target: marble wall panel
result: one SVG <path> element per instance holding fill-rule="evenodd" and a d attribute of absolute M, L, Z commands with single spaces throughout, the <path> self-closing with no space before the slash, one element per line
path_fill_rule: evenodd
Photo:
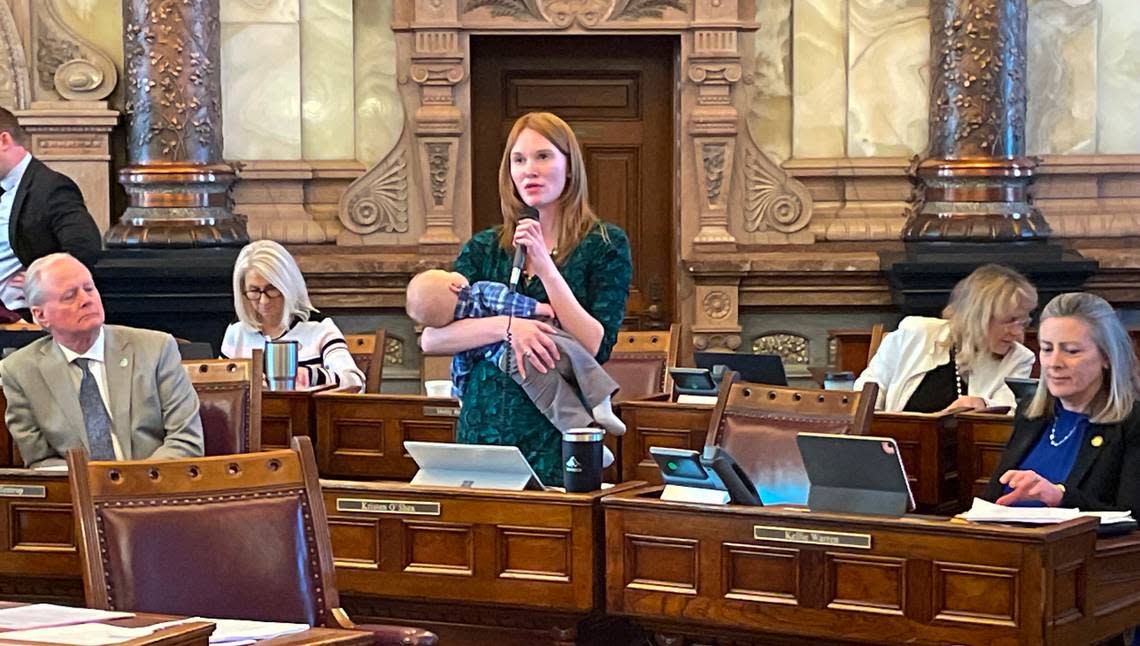
<path fill-rule="evenodd" d="M 387 2 L 357 2 L 354 17 L 355 65 L 355 111 L 356 115 L 355 140 L 356 159 L 370 165 L 381 159 L 396 146 L 403 129 L 404 113 L 396 82 L 396 60 L 397 56 L 395 36 L 391 28 L 392 4 Z"/>
<path fill-rule="evenodd" d="M 1140 101 L 1140 3 L 1135 0 L 1101 0 L 1097 73 L 1099 88 L 1097 123 L 1097 152 L 1109 154 L 1140 154 Z"/>
<path fill-rule="evenodd" d="M 751 133 L 759 147 L 775 160 L 782 162 L 790 157 L 792 144 L 791 47 L 791 16 L 792 0 L 772 0 L 758 4 L 755 22 L 761 25 L 754 38 L 753 72 L 755 81 L 751 88 L 752 96 L 748 118 Z"/>
<path fill-rule="evenodd" d="M 848 0 L 848 44 L 847 153 L 849 157 L 872 156 L 909 156 L 924 151 L 928 140 L 930 28 L 928 0 Z"/>
<path fill-rule="evenodd" d="M 793 124 L 792 153 L 794 157 L 845 157 L 847 103 L 846 26 L 847 0 L 795 0 L 793 6 L 792 34 Z"/>
<path fill-rule="evenodd" d="M 61 20 L 76 33 L 80 35 L 112 60 L 115 64 L 121 78 L 123 66 L 122 23 L 122 0 L 40 0 L 53 2 Z"/>
<path fill-rule="evenodd" d="M 262 23 L 272 22 L 277 23 L 296 23 L 300 16 L 300 9 L 299 0 L 220 0 L 221 21 L 225 23 L 229 22 Z"/>
<path fill-rule="evenodd" d="M 302 151 L 305 159 L 351 159 L 355 158 L 354 121 L 353 0 L 301 0 L 300 36 L 301 42 L 301 81 Z"/>
<path fill-rule="evenodd" d="M 300 51 L 299 24 L 293 23 L 222 23 L 222 94 L 224 157 L 228 160 L 265 159 L 294 160 L 302 158 L 301 134 Z"/>
<path fill-rule="evenodd" d="M 1095 152 L 1096 133 L 1097 67 L 1096 55 L 1098 0 L 1030 0 L 1027 34 L 1028 79 L 1028 104 L 1026 130 L 1026 146 L 1028 154 L 1087 154 Z"/>

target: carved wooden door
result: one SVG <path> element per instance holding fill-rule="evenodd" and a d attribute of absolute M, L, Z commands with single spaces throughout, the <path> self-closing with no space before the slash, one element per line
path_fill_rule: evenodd
<path fill-rule="evenodd" d="M 572 125 L 583 149 L 587 169 L 591 204 L 600 217 L 621 226 L 630 237 L 634 275 L 625 326 L 634 329 L 664 329 L 673 321 L 674 277 L 678 260 L 674 239 L 675 205 L 673 186 L 676 172 L 674 128 L 674 62 L 678 45 L 676 38 L 661 36 L 618 37 L 600 36 L 472 36 L 471 45 L 473 156 L 473 227 L 477 231 L 501 222 L 496 177 L 509 128 L 520 115 L 533 111 L 552 111 Z"/>

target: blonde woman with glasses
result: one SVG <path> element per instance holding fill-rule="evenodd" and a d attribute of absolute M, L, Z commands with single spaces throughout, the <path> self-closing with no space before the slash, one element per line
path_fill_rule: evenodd
<path fill-rule="evenodd" d="M 1054 298 L 1043 310 L 1039 332 L 1042 377 L 1034 397 L 1018 415 L 1009 441 L 983 497 L 1002 505 L 1072 507 L 1088 510 L 1130 510 L 1135 518 L 1140 511 L 1140 406 L 1136 403 L 1140 380 L 1131 340 L 1112 307 L 1100 297 L 1085 293 L 1068 293 Z"/>
<path fill-rule="evenodd" d="M 233 273 L 233 283 L 235 310 L 239 320 L 227 328 L 221 348 L 223 358 L 248 358 L 254 349 L 263 349 L 267 340 L 298 342 L 298 386 L 330 384 L 358 392 L 363 389 L 365 378 L 349 352 L 344 336 L 331 319 L 312 320 L 311 315 L 317 311 L 311 304 L 303 277 L 294 259 L 284 247 L 273 241 L 264 240 L 248 244 L 238 256 Z"/>
<path fill-rule="evenodd" d="M 854 385 L 857 391 L 864 383 L 873 382 L 880 386 L 875 409 L 889 411 L 936 412 L 950 408 L 981 409 L 998 406 L 1016 407 L 1015 396 L 1004 382 L 1007 377 L 1024 378 L 1029 376 L 1034 362 L 1034 354 L 1022 344 L 1030 313 L 1037 305 L 1037 291 L 1021 274 L 1004 266 L 991 264 L 980 267 L 956 285 L 941 318 L 911 316 L 903 319 L 896 330 L 885 336 L 877 352 Z"/>

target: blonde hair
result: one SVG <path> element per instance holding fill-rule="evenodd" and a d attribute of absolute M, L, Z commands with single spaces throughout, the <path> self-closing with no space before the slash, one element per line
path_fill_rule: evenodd
<path fill-rule="evenodd" d="M 500 246 L 507 251 L 513 249 L 513 238 L 520 212 L 526 205 L 518 193 L 511 174 L 511 152 L 521 132 L 526 129 L 531 129 L 551 142 L 567 159 L 567 182 L 557 203 L 561 211 L 555 244 L 559 252 L 556 261 L 564 260 L 599 220 L 588 204 L 588 186 L 584 159 L 577 138 L 568 124 L 551 112 L 531 112 L 520 117 L 514 124 L 509 134 L 502 156 L 499 173 L 499 192 L 503 223 L 500 239 Z"/>
<path fill-rule="evenodd" d="M 415 322 L 426 327 L 440 328 L 454 321 L 458 297 L 450 288 L 457 273 L 432 268 L 413 277 L 407 286 L 406 305 L 406 312 Z"/>
<path fill-rule="evenodd" d="M 953 289 L 948 303 L 941 314 L 950 324 L 950 340 L 956 350 L 956 359 L 963 373 L 969 373 L 971 369 L 980 359 L 989 355 L 988 333 L 990 325 L 995 319 L 999 320 L 1021 310 L 1029 311 L 1035 308 L 1037 303 L 1037 293 L 1033 285 L 1023 276 L 1013 269 L 998 264 L 988 264 L 977 268 L 968 276 L 957 283 Z"/>
<path fill-rule="evenodd" d="M 1053 318 L 1074 318 L 1088 325 L 1092 341 L 1108 365 L 1100 390 L 1089 404 L 1090 420 L 1096 423 L 1114 423 L 1122 421 L 1132 412 L 1140 385 L 1140 375 L 1130 336 L 1111 305 L 1102 298 L 1088 293 L 1077 292 L 1058 295 L 1047 304 L 1042 313 L 1041 322 Z M 1025 417 L 1036 418 L 1052 414 L 1055 398 L 1048 390 L 1046 380 L 1043 376 L 1032 399 L 1026 408 Z"/>
<path fill-rule="evenodd" d="M 252 328 L 260 330 L 264 322 L 259 323 L 254 305 L 244 297 L 246 276 L 252 271 L 256 271 L 271 285 L 281 292 L 284 303 L 282 314 L 283 320 L 278 323 L 288 326 L 293 318 L 307 322 L 311 312 L 317 311 L 311 303 L 303 276 L 292 255 L 279 243 L 269 240 L 262 240 L 245 245 L 236 260 L 233 273 L 233 286 L 235 311 L 240 321 Z"/>

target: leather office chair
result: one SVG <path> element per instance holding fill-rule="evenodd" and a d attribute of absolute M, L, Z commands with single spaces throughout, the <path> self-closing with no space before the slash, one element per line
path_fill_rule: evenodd
<path fill-rule="evenodd" d="M 377 393 L 381 392 L 382 375 L 386 342 L 386 331 L 381 327 L 372 334 L 346 335 L 345 339 L 349 350 L 358 367 L 366 376 L 364 393 Z"/>
<path fill-rule="evenodd" d="M 395 626 L 354 625 L 339 606 L 330 536 L 311 445 L 308 437 L 293 437 L 291 449 L 183 460 L 124 462 L 89 462 L 85 449 L 72 449 L 67 456 L 74 513 L 78 523 L 86 602 L 88 608 L 305 623 L 314 626 L 373 631 L 377 644 L 428 646 L 437 642 L 435 634 L 420 629 Z"/>
<path fill-rule="evenodd" d="M 201 361 L 186 361 L 182 363 L 194 387 L 200 402 L 199 412 L 203 428 L 206 456 L 225 455 L 259 451 L 261 447 L 261 396 L 263 388 L 263 367 L 262 350 L 254 350 L 251 359 L 213 359 Z"/>
<path fill-rule="evenodd" d="M 716 405 L 711 416 L 705 445 L 717 445 L 725 449 L 749 476 L 766 504 L 786 503 L 803 504 L 807 501 L 809 483 L 795 438 L 798 432 L 864 435 L 870 425 L 879 385 L 868 382 L 861 392 L 791 388 L 741 382 L 738 373 L 731 371 L 723 377 Z"/>
<path fill-rule="evenodd" d="M 676 366 L 680 337 L 680 325 L 674 324 L 666 331 L 620 331 L 609 360 L 605 363 L 604 368 L 620 387 L 615 399 L 621 401 L 644 398 L 661 393 L 669 393 L 673 386 L 667 368 Z"/>

